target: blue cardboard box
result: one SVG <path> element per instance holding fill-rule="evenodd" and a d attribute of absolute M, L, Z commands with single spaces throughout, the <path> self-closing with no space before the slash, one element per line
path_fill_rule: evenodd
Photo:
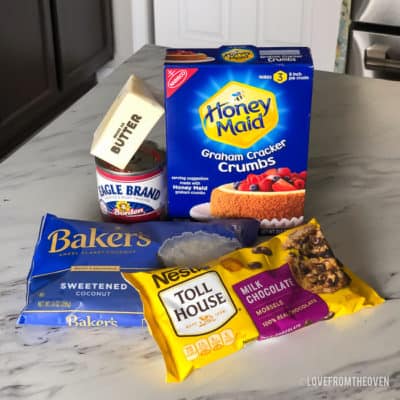
<path fill-rule="evenodd" d="M 313 66 L 310 50 L 304 47 L 262 48 L 251 46 L 224 46 L 216 49 L 167 49 L 164 69 L 164 79 L 166 118 L 168 193 L 168 212 L 170 217 L 191 217 L 197 219 L 225 217 L 245 217 L 258 218 L 266 233 L 275 233 L 281 229 L 302 223 L 307 173 L 307 164 L 313 77 Z"/>

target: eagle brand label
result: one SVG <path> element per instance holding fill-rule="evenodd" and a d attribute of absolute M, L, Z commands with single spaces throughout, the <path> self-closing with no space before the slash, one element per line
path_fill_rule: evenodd
<path fill-rule="evenodd" d="M 97 159 L 97 165 L 96 169 L 98 197 L 101 211 L 104 216 L 111 220 L 132 222 L 150 220 L 159 218 L 163 211 L 166 199 L 165 171 L 161 161 L 162 155 L 148 142 L 146 142 L 128 165 L 127 170 L 121 170 L 109 168 L 103 161 Z M 131 165 L 134 171 L 128 169 Z M 133 162 L 136 158 L 139 162 Z"/>
<path fill-rule="evenodd" d="M 138 220 L 155 219 L 160 216 L 165 203 L 165 195 L 164 191 L 165 179 L 163 170 L 157 170 L 151 175 L 136 176 L 127 181 L 126 179 L 111 175 L 106 173 L 97 167 L 97 186 L 101 212 L 106 216 L 116 220 Z"/>

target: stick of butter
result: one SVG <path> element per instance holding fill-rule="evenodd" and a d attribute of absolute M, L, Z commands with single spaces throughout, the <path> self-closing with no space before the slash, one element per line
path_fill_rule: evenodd
<path fill-rule="evenodd" d="M 164 109 L 155 99 L 142 80 L 132 74 L 113 103 L 95 132 L 94 135 L 90 153 L 95 156 L 120 169 L 125 168 L 153 127 L 164 113 Z"/>

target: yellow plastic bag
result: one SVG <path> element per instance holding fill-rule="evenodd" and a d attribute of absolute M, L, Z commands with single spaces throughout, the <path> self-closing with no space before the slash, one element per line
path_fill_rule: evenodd
<path fill-rule="evenodd" d="M 125 278 L 134 285 L 139 292 L 144 306 L 144 314 L 150 330 L 161 350 L 165 360 L 167 372 L 167 382 L 176 382 L 185 379 L 193 369 L 199 368 L 213 361 L 228 355 L 242 348 L 245 343 L 258 337 L 258 331 L 232 288 L 232 283 L 249 277 L 253 271 L 243 269 L 235 274 L 219 265 L 188 268 L 174 268 L 162 269 L 140 273 L 124 274 Z"/>
<path fill-rule="evenodd" d="M 317 222 L 314 218 L 307 224 L 287 231 L 252 248 L 244 248 L 228 254 L 206 265 L 189 268 L 180 267 L 124 274 L 125 279 L 136 287 L 144 304 L 144 314 L 150 329 L 163 354 L 166 365 L 168 382 L 182 381 L 193 370 L 241 349 L 246 342 L 256 339 L 263 339 L 288 333 L 318 321 L 355 312 L 363 308 L 379 304 L 384 301 L 377 293 L 335 258 Z"/>

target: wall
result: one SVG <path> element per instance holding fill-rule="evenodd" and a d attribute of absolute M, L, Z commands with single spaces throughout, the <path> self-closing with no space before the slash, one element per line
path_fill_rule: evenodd
<path fill-rule="evenodd" d="M 153 14 L 153 0 L 112 0 L 113 12 L 114 46 L 115 48 L 114 59 L 103 67 L 98 73 L 99 81 L 108 75 L 118 66 L 144 45 L 148 43 L 154 43 Z"/>
<path fill-rule="evenodd" d="M 115 53 L 114 60 L 106 65 L 98 74 L 98 78 L 101 79 L 109 74 L 116 67 L 147 43 L 154 43 L 154 0 L 113 0 L 113 14 L 115 49 Z M 315 49 L 314 56 L 318 68 L 324 70 L 332 71 L 334 66 L 340 6 L 342 0 L 308 0 L 312 6 L 312 16 L 309 17 L 310 21 L 311 43 L 306 43 Z M 161 5 L 168 10 L 171 11 L 167 1 L 173 2 L 173 0 L 156 0 L 156 4 Z M 161 17 L 170 19 L 169 12 L 164 12 Z M 175 45 L 172 43 L 164 43 L 159 37 L 159 42 L 164 45 Z M 162 39 L 167 41 L 169 34 L 165 34 Z M 281 0 L 274 0 L 278 2 Z"/>
<path fill-rule="evenodd" d="M 199 0 L 154 0 L 155 30 L 155 40 L 158 45 L 177 47 L 217 47 L 223 44 L 234 44 L 247 43 L 263 46 L 294 46 L 303 45 L 311 47 L 316 68 L 322 70 L 333 71 L 335 60 L 339 23 L 341 0 Z"/>

